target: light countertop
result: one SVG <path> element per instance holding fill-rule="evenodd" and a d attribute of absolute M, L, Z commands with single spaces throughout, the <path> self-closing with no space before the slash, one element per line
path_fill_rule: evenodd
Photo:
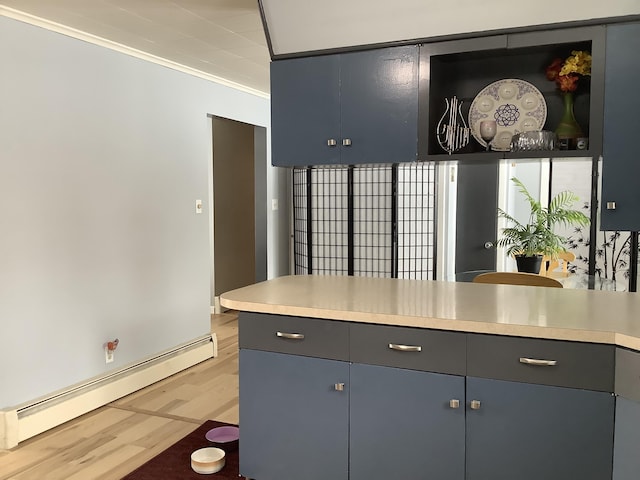
<path fill-rule="evenodd" d="M 300 275 L 281 277 L 221 294 L 221 305 L 227 308 L 243 311 L 434 329 L 612 344 L 640 351 L 640 295 L 634 293 L 466 283 L 339 276 Z"/>

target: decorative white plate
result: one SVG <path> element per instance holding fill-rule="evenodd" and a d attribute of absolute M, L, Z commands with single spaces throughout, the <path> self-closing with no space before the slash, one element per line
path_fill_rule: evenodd
<path fill-rule="evenodd" d="M 480 91 L 471 104 L 469 111 L 469 126 L 474 137 L 482 146 L 486 147 L 486 142 L 480 137 L 479 126 L 480 121 L 487 119 L 497 121 L 497 133 L 491 144 L 492 151 L 510 151 L 511 136 L 517 133 L 542 130 L 546 121 L 547 109 L 545 99 L 539 90 L 531 83 L 518 79 L 503 79 L 490 84 Z"/>

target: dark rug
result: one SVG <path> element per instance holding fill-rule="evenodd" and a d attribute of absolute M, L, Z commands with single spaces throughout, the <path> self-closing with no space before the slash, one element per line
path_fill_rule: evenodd
<path fill-rule="evenodd" d="M 191 470 L 190 457 L 192 452 L 200 448 L 211 446 L 205 437 L 206 433 L 213 428 L 230 424 L 209 420 L 186 436 L 123 478 L 123 480 L 198 479 L 208 478 L 216 480 L 225 479 L 239 480 L 238 450 L 237 446 L 226 451 L 226 463 L 222 470 L 214 474 L 201 475 Z"/>

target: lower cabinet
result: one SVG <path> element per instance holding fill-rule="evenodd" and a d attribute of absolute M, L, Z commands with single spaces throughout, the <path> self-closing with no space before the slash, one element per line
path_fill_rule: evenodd
<path fill-rule="evenodd" d="M 464 476 L 464 377 L 385 367 L 364 365 L 278 353 L 240 349 L 240 475 L 259 480 L 281 480 L 289 477 L 310 480 L 342 479 L 385 480 L 392 478 L 436 478 L 440 480 L 462 480 Z"/>
<path fill-rule="evenodd" d="M 464 408 L 464 377 L 395 368 L 357 364 L 352 364 L 350 374 L 350 480 L 423 479 L 464 480 L 465 461 L 464 456 L 465 415 Z"/>
<path fill-rule="evenodd" d="M 257 316 L 241 320 L 240 327 L 240 475 L 256 480 L 347 480 L 430 479 L 439 480 L 637 480 L 640 469 L 640 404 L 609 393 L 604 373 L 598 383 L 587 375 L 580 385 L 565 387 L 563 383 L 583 379 L 578 367 L 590 361 L 587 357 L 596 356 L 613 376 L 609 353 L 598 352 L 588 343 L 576 352 L 562 342 L 514 339 L 491 339 L 491 349 L 471 335 L 393 327 L 352 327 L 342 322 L 324 322 L 313 319 L 299 320 L 283 317 Z M 464 361 L 461 368 L 453 357 L 447 362 L 440 361 L 455 351 Z M 637 369 L 630 369 L 632 380 L 637 380 Z M 615 421 L 615 467 L 614 462 L 614 417 Z"/>
<path fill-rule="evenodd" d="M 640 474 L 640 403 L 621 397 L 617 397 L 616 404 L 615 431 L 613 480 L 637 480 Z"/>
<path fill-rule="evenodd" d="M 467 403 L 477 402 L 472 409 L 467 409 L 466 426 L 466 444 L 467 480 L 565 480 L 569 479 L 592 480 L 610 480 L 612 473 L 613 431 L 615 397 L 609 393 L 542 385 L 467 377 Z"/>
<path fill-rule="evenodd" d="M 241 349 L 239 355 L 240 381 L 240 472 L 243 476 L 259 480 L 303 479 L 308 480 L 348 480 L 349 399 L 348 395 L 349 363 L 340 361 L 320 359 L 286 354 Z M 346 389 L 340 391 L 343 382 Z"/>

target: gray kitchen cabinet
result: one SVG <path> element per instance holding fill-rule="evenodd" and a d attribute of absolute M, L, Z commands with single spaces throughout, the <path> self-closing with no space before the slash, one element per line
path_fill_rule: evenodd
<path fill-rule="evenodd" d="M 616 370 L 615 377 L 616 409 L 615 428 L 613 480 L 636 480 L 640 471 L 640 387 L 640 352 L 622 348 L 616 348 Z"/>
<path fill-rule="evenodd" d="M 612 470 L 614 406 L 616 400 L 613 395 L 616 351 L 615 346 L 588 343 L 494 335 L 467 334 L 467 441 L 466 445 L 467 480 L 503 480 L 517 478 L 521 480 L 562 480 L 576 478 L 587 480 L 610 479 Z"/>
<path fill-rule="evenodd" d="M 272 61 L 271 68 L 272 163 L 276 166 L 302 166 L 315 165 L 410 162 L 417 159 L 418 112 L 418 45 L 413 45 L 322 56 Z"/>
<path fill-rule="evenodd" d="M 348 390 L 340 390 L 339 385 L 349 384 L 349 364 L 345 362 L 246 349 L 241 349 L 239 356 L 240 382 L 240 474 L 246 477 L 261 480 L 279 480 L 294 478 L 309 480 L 348 480 L 349 424 L 349 405 Z"/>
<path fill-rule="evenodd" d="M 640 97 L 636 94 L 637 80 L 640 76 L 640 23 L 607 26 L 604 112 L 602 194 L 600 228 L 604 230 L 640 231 L 640 190 L 637 185 L 640 174 L 640 162 L 638 162 L 638 133 L 640 129 Z"/>
<path fill-rule="evenodd" d="M 617 397 L 616 405 L 615 428 L 614 455 L 613 480 L 637 480 L 640 470 L 640 457 L 639 453 L 640 439 L 640 403 L 628 399 L 623 397 Z"/>
<path fill-rule="evenodd" d="M 464 476 L 464 397 L 465 393 L 464 376 L 466 361 L 466 335 L 452 332 L 404 327 L 353 323 L 349 325 L 349 357 L 352 363 L 350 373 L 350 479 L 355 480 L 385 480 L 391 478 L 436 478 L 442 480 L 462 480 Z M 372 452 L 384 451 L 390 462 L 372 462 Z"/>
<path fill-rule="evenodd" d="M 586 480 L 602 480 L 611 478 L 612 470 L 614 398 L 610 393 L 552 386 L 467 377 L 467 402 L 471 407 L 467 410 L 466 441 L 467 480 L 540 480 L 565 480 L 571 478 Z"/>
<path fill-rule="evenodd" d="M 277 166 L 297 166 L 331 164 L 336 164 L 340 162 L 340 89 L 340 55 L 323 56 L 276 61 L 271 63 L 271 111 L 272 165 Z"/>
<path fill-rule="evenodd" d="M 395 478 L 436 478 L 440 480 L 522 480 L 611 479 L 614 468 L 614 376 L 623 391 L 636 392 L 638 354 L 607 345 L 456 332 L 255 313 L 241 313 L 239 326 L 240 362 L 240 474 L 259 480 L 290 478 L 369 480 Z M 622 399 L 618 405 L 616 424 L 616 480 L 627 480 L 626 472 L 636 472 L 640 406 Z"/>
<path fill-rule="evenodd" d="M 464 480 L 464 443 L 465 425 L 464 396 L 465 392 L 464 377 L 403 369 L 370 365 L 351 364 L 350 376 L 350 480 L 374 480 L 431 478 L 441 480 Z"/>
<path fill-rule="evenodd" d="M 302 478 L 310 480 L 322 480 L 329 478 L 340 480 L 348 478 L 348 433 L 349 401 L 348 324 L 317 319 L 242 312 L 239 317 L 239 342 L 240 396 L 239 407 L 240 429 L 240 473 L 246 477 L 262 480 L 281 480 L 287 478 Z"/>

